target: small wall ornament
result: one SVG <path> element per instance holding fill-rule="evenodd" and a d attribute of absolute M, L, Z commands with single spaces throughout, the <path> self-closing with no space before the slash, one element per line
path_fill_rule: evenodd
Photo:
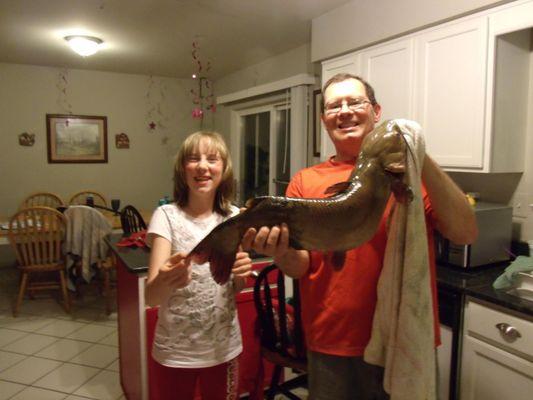
<path fill-rule="evenodd" d="M 129 149 L 130 147 L 130 141 L 128 136 L 125 133 L 115 134 L 115 140 L 116 148 L 119 149 Z"/>
<path fill-rule="evenodd" d="M 35 142 L 35 134 L 31 133 L 24 132 L 18 135 L 19 141 L 19 145 L 24 146 L 33 146 Z"/>

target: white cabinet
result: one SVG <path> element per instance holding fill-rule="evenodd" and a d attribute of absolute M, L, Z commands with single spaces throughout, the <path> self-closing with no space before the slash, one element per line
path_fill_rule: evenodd
<path fill-rule="evenodd" d="M 362 62 L 361 75 L 371 84 L 375 91 L 377 99 L 382 107 L 382 120 L 394 118 L 402 118 L 413 119 L 412 91 L 413 81 L 413 60 L 414 56 L 413 47 L 413 39 L 409 38 L 382 45 L 375 46 L 360 53 Z"/>
<path fill-rule="evenodd" d="M 523 172 L 526 154 L 526 133 L 528 129 L 528 119 L 533 101 L 530 97 L 533 56 L 533 0 L 513 2 L 417 32 L 324 62 L 322 72 L 322 83 L 338 72 L 360 73 L 375 88 L 378 101 L 383 105 L 383 119 L 402 117 L 416 120 L 421 124 L 426 140 L 427 150 L 444 169 L 451 171 L 482 172 Z M 323 135 L 323 146 L 331 144 L 328 138 Z"/>
<path fill-rule="evenodd" d="M 417 56 L 416 71 L 417 83 L 415 89 L 415 118 L 424 129 L 427 150 L 442 167 L 452 167 L 483 168 L 484 111 L 485 101 L 487 46 L 487 28 L 488 20 L 485 16 L 436 28 L 416 36 Z"/>
<path fill-rule="evenodd" d="M 533 392 L 533 324 L 531 320 L 504 313 L 473 301 L 468 300 L 465 311 L 465 324 L 462 353 L 461 379 L 460 384 L 461 400 L 500 400 L 504 399 L 523 400 L 530 400 Z"/>

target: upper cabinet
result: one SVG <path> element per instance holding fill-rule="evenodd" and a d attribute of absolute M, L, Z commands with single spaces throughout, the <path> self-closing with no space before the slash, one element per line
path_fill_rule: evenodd
<path fill-rule="evenodd" d="M 483 168 L 484 108 L 485 104 L 487 51 L 487 17 L 482 17 L 436 28 L 421 34 L 415 38 L 417 51 L 415 96 L 416 102 L 414 118 L 422 125 L 425 136 L 427 150 L 442 167 L 467 168 Z"/>
<path fill-rule="evenodd" d="M 414 58 L 413 45 L 413 41 L 410 37 L 409 39 L 399 40 L 367 49 L 360 53 L 361 61 L 361 75 L 371 84 L 375 91 L 377 100 L 382 105 L 382 120 L 394 118 L 410 118 L 413 113 L 413 98 L 412 94 L 413 78 L 413 62 Z"/>
<path fill-rule="evenodd" d="M 533 0 L 511 3 L 386 42 L 323 63 L 323 82 L 337 72 L 357 72 L 375 87 L 377 100 L 382 106 L 383 119 L 394 118 L 414 119 L 422 125 L 428 153 L 446 170 L 476 172 L 522 172 L 524 168 L 525 142 L 527 127 L 530 85 L 530 77 L 533 73 L 531 45 L 533 21 Z M 352 70 L 337 71 L 332 66 L 342 69 L 341 58 L 346 66 L 348 60 L 352 60 Z"/>

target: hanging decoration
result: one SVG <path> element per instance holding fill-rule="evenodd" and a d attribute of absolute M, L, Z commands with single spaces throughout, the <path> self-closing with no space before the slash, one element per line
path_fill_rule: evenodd
<path fill-rule="evenodd" d="M 162 133 L 166 136 L 167 124 L 168 118 L 164 110 L 165 94 L 166 88 L 161 79 L 156 79 L 152 76 L 149 76 L 148 81 L 148 88 L 145 96 L 147 104 L 146 125 L 148 132 L 155 133 L 157 132 Z"/>
<path fill-rule="evenodd" d="M 68 99 L 68 88 L 69 84 L 68 75 L 68 69 L 60 69 L 58 72 L 56 86 L 58 93 L 56 102 L 60 110 L 63 114 L 72 114 L 72 106 Z"/>
<path fill-rule="evenodd" d="M 18 135 L 19 142 L 19 145 L 24 146 L 33 146 L 35 142 L 35 135 L 34 133 L 30 133 L 24 132 Z"/>
<path fill-rule="evenodd" d="M 197 41 L 193 41 L 192 46 L 192 55 L 193 63 L 195 64 L 196 72 L 192 74 L 192 78 L 197 82 L 197 88 L 189 90 L 193 100 L 193 109 L 191 114 L 193 119 L 199 119 L 202 127 L 204 117 L 206 112 L 209 111 L 213 113 L 216 112 L 216 107 L 213 86 L 213 82 L 208 78 L 207 74 L 211 68 L 211 64 L 209 60 L 204 66 L 199 54 L 200 47 Z"/>
<path fill-rule="evenodd" d="M 119 149 L 129 149 L 130 147 L 130 142 L 129 138 L 126 133 L 115 134 L 115 140 L 116 148 Z"/>

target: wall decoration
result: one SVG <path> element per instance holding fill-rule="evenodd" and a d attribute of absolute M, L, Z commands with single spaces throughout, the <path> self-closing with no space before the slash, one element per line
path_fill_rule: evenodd
<path fill-rule="evenodd" d="M 72 106 L 68 99 L 68 88 L 69 84 L 68 75 L 68 69 L 60 69 L 58 72 L 56 86 L 58 93 L 56 102 L 59 108 L 63 113 L 72 114 Z"/>
<path fill-rule="evenodd" d="M 197 41 L 192 42 L 192 56 L 196 69 L 196 73 L 192 74 L 192 78 L 197 82 L 197 88 L 190 90 L 193 100 L 193 109 L 191 113 L 192 119 L 200 119 L 200 128 L 203 124 L 203 119 L 207 111 L 216 112 L 216 107 L 214 93 L 213 82 L 206 75 L 209 71 L 211 67 L 210 60 L 204 65 L 201 60 L 199 54 L 200 47 Z"/>
<path fill-rule="evenodd" d="M 116 148 L 119 149 L 129 149 L 130 145 L 130 141 L 128 136 L 125 133 L 115 134 L 115 140 Z"/>
<path fill-rule="evenodd" d="M 48 163 L 107 163 L 108 159 L 107 142 L 107 117 L 103 116 L 89 116 L 46 114 L 47 128 L 47 137 Z"/>
<path fill-rule="evenodd" d="M 321 122 L 321 118 L 322 110 L 321 112 L 322 97 L 321 90 L 319 89 L 313 91 L 313 157 L 320 157 L 321 135 L 321 129 L 322 127 Z"/>
<path fill-rule="evenodd" d="M 148 131 L 153 133 L 157 132 L 164 132 L 167 128 L 167 124 L 168 118 L 164 109 L 165 96 L 166 88 L 162 79 L 157 79 L 152 76 L 149 76 L 148 81 L 148 88 L 145 96 L 147 103 L 147 111 L 146 118 Z"/>
<path fill-rule="evenodd" d="M 24 146 L 33 146 L 35 142 L 35 134 L 24 132 L 18 135 L 19 142 L 19 145 Z"/>

